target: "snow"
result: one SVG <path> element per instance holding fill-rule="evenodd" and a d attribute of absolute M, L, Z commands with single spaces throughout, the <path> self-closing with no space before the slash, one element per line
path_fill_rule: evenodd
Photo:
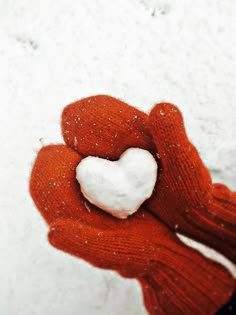
<path fill-rule="evenodd" d="M 0 189 L 1 193 L 0 206 L 1 215 L 0 230 L 1 263 L 0 274 L 0 313 L 5 315 L 72 315 L 76 314 L 87 315 L 117 315 L 121 314 L 138 315 L 147 314 L 142 304 L 141 291 L 136 281 L 123 279 L 114 273 L 96 269 L 81 260 L 69 256 L 51 247 L 46 240 L 47 227 L 33 204 L 28 191 L 28 182 L 32 164 L 40 147 L 52 143 L 61 143 L 60 116 L 63 107 L 74 100 L 97 94 L 109 94 L 124 100 L 140 109 L 148 112 L 155 102 L 163 100 L 177 104 L 183 113 L 190 138 L 198 148 L 214 179 L 229 185 L 232 189 L 236 189 L 236 85 L 236 35 L 236 0 L 199 0 L 190 2 L 186 0 L 114 0 L 72 0 L 42 1 L 30 0 L 13 1 L 0 0 L 0 129 L 1 157 L 0 170 L 1 178 Z M 213 251 L 213 258 L 218 257 Z"/>
<path fill-rule="evenodd" d="M 81 191 L 87 200 L 101 209 L 114 216 L 120 219 L 125 219 L 130 215 L 136 212 L 144 201 L 151 197 L 157 178 L 157 164 L 153 156 L 146 150 L 135 148 L 128 148 L 121 156 L 119 160 L 115 161 L 110 161 L 101 158 L 90 156 L 83 159 L 78 165 L 76 169 L 76 177 L 80 185 Z"/>

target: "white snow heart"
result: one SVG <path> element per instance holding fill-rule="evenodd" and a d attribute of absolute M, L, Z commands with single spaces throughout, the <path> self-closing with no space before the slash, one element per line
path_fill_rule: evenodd
<path fill-rule="evenodd" d="M 76 169 L 76 178 L 80 184 L 81 190 L 86 199 L 106 212 L 118 218 L 123 219 L 137 211 L 142 203 L 151 196 L 157 179 L 157 164 L 153 156 L 148 151 L 137 148 L 130 148 L 125 151 L 117 161 L 113 161 L 91 156 L 84 158 L 79 164 Z"/>

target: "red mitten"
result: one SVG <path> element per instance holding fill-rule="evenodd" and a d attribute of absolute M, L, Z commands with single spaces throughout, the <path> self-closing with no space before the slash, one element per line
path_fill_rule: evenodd
<path fill-rule="evenodd" d="M 156 191 L 147 203 L 148 208 L 159 217 L 170 227 L 181 233 L 201 242 L 219 251 L 234 262 L 236 262 L 236 193 L 231 192 L 227 187 L 221 184 L 213 184 L 209 172 L 203 163 L 196 149 L 189 140 L 186 134 L 182 116 L 180 112 L 174 105 L 166 103 L 162 103 L 155 106 L 151 112 L 149 118 L 149 129 L 154 141 L 158 153 L 160 158 L 161 169 L 159 179 L 156 185 Z"/>
<path fill-rule="evenodd" d="M 142 286 L 145 304 L 150 314 L 166 314 L 205 315 L 214 314 L 230 297 L 234 288 L 234 281 L 228 272 L 220 265 L 204 257 L 199 253 L 181 243 L 173 232 L 164 225 L 155 217 L 144 209 L 140 209 L 137 213 L 126 220 L 119 220 L 98 209 L 87 202 L 81 194 L 79 185 L 75 178 L 75 168 L 81 160 L 80 155 L 69 147 L 62 145 L 52 145 L 42 148 L 38 155 L 32 171 L 30 186 L 31 194 L 36 205 L 50 227 L 49 240 L 52 245 L 60 249 L 85 260 L 97 267 L 115 270 L 125 277 L 137 278 Z"/>
<path fill-rule="evenodd" d="M 62 131 L 65 142 L 82 155 L 93 155 L 113 160 L 118 158 L 128 147 L 138 147 L 148 150 L 159 157 L 159 177 L 151 199 L 145 204 L 149 209 L 163 220 L 170 228 L 212 247 L 223 254 L 234 262 L 236 261 L 236 248 L 235 244 L 236 236 L 236 195 L 224 186 L 219 184 L 212 184 L 211 178 L 196 149 L 189 141 L 185 132 L 182 115 L 174 105 L 163 103 L 155 106 L 149 116 L 115 98 L 104 95 L 99 95 L 80 100 L 66 107 L 62 116 Z"/>

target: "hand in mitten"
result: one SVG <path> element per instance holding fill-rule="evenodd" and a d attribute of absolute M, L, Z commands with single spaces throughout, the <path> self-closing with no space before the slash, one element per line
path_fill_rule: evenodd
<path fill-rule="evenodd" d="M 213 184 L 209 172 L 202 161 L 196 149 L 189 140 L 186 134 L 182 116 L 180 112 L 174 105 L 166 103 L 162 103 L 155 106 L 152 110 L 149 116 L 149 129 L 151 134 L 160 158 L 161 170 L 155 193 L 147 203 L 148 208 L 165 222 L 168 226 L 177 231 L 203 243 L 219 251 L 234 262 L 236 262 L 236 192 L 232 192 L 225 186 L 221 184 Z"/>
<path fill-rule="evenodd" d="M 187 138 L 181 113 L 174 105 L 164 103 L 158 104 L 154 107 L 149 116 L 126 104 L 109 96 L 100 95 L 83 99 L 66 107 L 62 117 L 62 129 L 65 142 L 75 150 L 84 155 L 92 155 L 115 160 L 129 147 L 137 147 L 148 150 L 159 157 L 159 177 L 156 184 L 156 188 L 146 206 L 171 228 L 219 251 L 234 262 L 236 261 L 236 249 L 235 245 L 236 235 L 236 193 L 231 192 L 227 187 L 221 184 L 213 184 L 209 172 L 203 163 L 196 149 Z"/>
<path fill-rule="evenodd" d="M 167 314 L 204 315 L 213 314 L 229 299 L 234 287 L 234 281 L 228 272 L 220 265 L 204 257 L 199 253 L 182 244 L 173 232 L 160 222 L 151 214 L 141 207 L 138 212 L 126 220 L 119 220 L 109 215 L 87 202 L 81 194 L 79 185 L 75 178 L 75 168 L 81 160 L 80 155 L 69 147 L 62 145 L 52 145 L 42 148 L 38 155 L 31 174 L 30 191 L 36 205 L 50 227 L 49 240 L 52 245 L 77 257 L 84 259 L 93 265 L 97 267 L 115 270 L 125 277 L 137 278 L 142 287 L 145 305 L 150 314 Z"/>
<path fill-rule="evenodd" d="M 125 277 L 137 278 L 142 286 L 145 304 L 151 314 L 213 314 L 223 303 L 227 301 L 234 288 L 234 282 L 232 278 L 224 268 L 184 245 L 177 239 L 175 233 L 168 228 L 144 208 L 140 208 L 137 213 L 126 220 L 118 220 L 103 212 L 86 201 L 81 193 L 79 185 L 75 177 L 75 169 L 82 158 L 90 155 L 115 160 L 128 148 L 137 147 L 148 150 L 155 155 L 156 149 L 149 132 L 148 121 L 148 116 L 142 112 L 114 98 L 106 96 L 97 96 L 81 100 L 66 107 L 62 117 L 62 128 L 63 136 L 67 146 L 63 145 L 49 146 L 42 149 L 39 153 L 33 168 L 30 183 L 30 191 L 36 205 L 47 222 L 50 226 L 49 239 L 54 246 L 76 256 L 86 260 L 97 267 L 115 270 Z M 156 190 L 153 194 L 158 191 L 158 178 Z"/>

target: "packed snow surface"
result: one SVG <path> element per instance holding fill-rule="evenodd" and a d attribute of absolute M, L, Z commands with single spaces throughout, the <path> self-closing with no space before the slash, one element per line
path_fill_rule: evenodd
<path fill-rule="evenodd" d="M 147 314 L 143 304 L 140 288 L 135 280 L 124 279 L 112 272 L 97 269 L 85 262 L 55 249 L 47 243 L 48 228 L 32 201 L 28 190 L 30 171 L 38 150 L 44 145 L 63 142 L 60 129 L 60 116 L 63 108 L 73 101 L 95 94 L 108 94 L 121 99 L 148 113 L 157 101 L 166 101 L 175 103 L 183 113 L 189 138 L 196 146 L 215 180 L 226 184 L 236 191 L 236 35 L 236 0 L 200 0 L 196 1 L 182 0 L 73 0 L 41 1 L 31 0 L 12 1 L 0 0 L 0 141 L 1 145 L 0 168 L 0 247 L 1 251 L 0 274 L 0 314 L 13 315 L 118 315 L 122 314 L 137 315 Z M 190 245 L 201 249 L 205 254 L 219 260 L 233 270 L 232 264 L 214 251 L 191 241 Z"/>
<path fill-rule="evenodd" d="M 153 156 L 148 151 L 137 148 L 130 148 L 124 152 L 118 161 L 110 161 L 101 158 L 89 156 L 82 160 L 76 168 L 76 177 L 80 185 L 83 195 L 93 204 L 114 216 L 118 218 L 123 219 L 137 211 L 142 203 L 151 196 L 154 188 L 157 176 L 157 164 Z"/>

